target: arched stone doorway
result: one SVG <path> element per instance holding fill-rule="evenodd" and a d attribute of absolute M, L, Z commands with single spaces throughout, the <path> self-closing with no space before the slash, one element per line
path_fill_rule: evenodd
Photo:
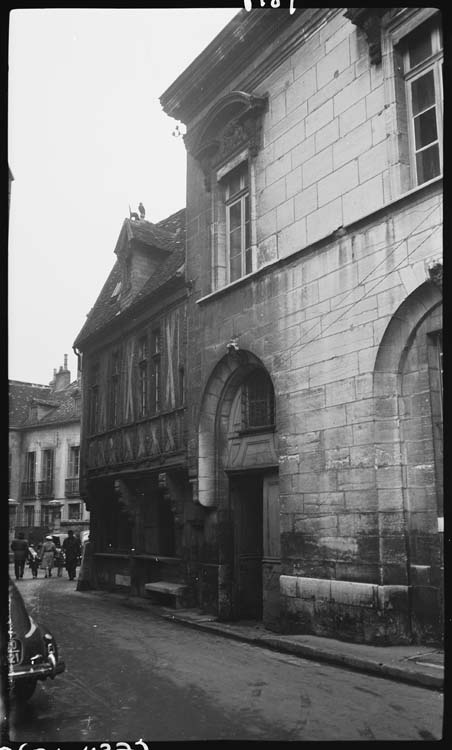
<path fill-rule="evenodd" d="M 414 641 L 433 642 L 440 640 L 442 631 L 443 572 L 442 553 L 443 487 L 442 474 L 442 349 L 441 292 L 432 282 L 426 282 L 409 296 L 395 313 L 384 334 L 376 360 L 374 376 L 377 483 L 379 498 L 380 538 L 380 562 L 383 585 L 400 584 L 406 587 L 411 634 Z M 391 490 L 386 489 L 384 474 L 394 470 Z M 389 418 L 388 405 L 396 399 L 396 409 Z M 385 457 L 393 456 L 393 466 L 389 466 Z"/>
<path fill-rule="evenodd" d="M 276 629 L 279 622 L 280 533 L 279 516 L 278 457 L 276 447 L 276 423 L 274 390 L 270 375 L 260 360 L 250 352 L 232 348 L 231 352 L 218 363 L 207 383 L 202 401 L 199 426 L 198 495 L 200 504 L 212 508 L 216 521 L 219 567 L 218 594 L 218 614 L 221 619 L 262 619 L 267 627 Z"/>

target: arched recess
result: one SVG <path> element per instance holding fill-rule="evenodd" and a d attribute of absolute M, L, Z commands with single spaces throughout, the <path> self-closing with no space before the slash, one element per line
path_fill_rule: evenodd
<path fill-rule="evenodd" d="M 410 588 L 409 613 L 413 639 L 423 642 L 437 639 L 441 630 L 442 566 L 439 526 L 442 515 L 442 422 L 441 329 L 442 296 L 439 288 L 432 282 L 425 282 L 406 298 L 393 316 L 384 333 L 376 359 L 374 375 L 376 472 L 379 514 L 379 545 L 381 584 L 403 584 Z"/>
<path fill-rule="evenodd" d="M 224 470 L 228 463 L 229 457 L 239 455 L 243 438 L 239 436 L 240 428 L 234 424 L 238 407 L 237 396 L 239 389 L 253 371 L 266 373 L 271 383 L 269 374 L 261 361 L 249 351 L 242 350 L 225 355 L 215 367 L 206 385 L 201 403 L 198 433 L 198 499 L 200 504 L 206 507 L 216 506 L 224 499 L 227 491 Z M 262 439 L 263 450 L 259 452 L 259 462 L 254 465 L 261 467 L 277 466 L 277 459 L 273 428 L 268 431 L 264 429 L 256 432 Z"/>
<path fill-rule="evenodd" d="M 399 373 L 402 364 L 402 360 L 408 349 L 415 332 L 422 321 L 437 306 L 442 303 L 442 295 L 440 290 L 434 283 L 427 281 L 410 294 L 400 306 L 391 319 L 384 333 L 380 344 L 375 363 L 375 372 Z"/>

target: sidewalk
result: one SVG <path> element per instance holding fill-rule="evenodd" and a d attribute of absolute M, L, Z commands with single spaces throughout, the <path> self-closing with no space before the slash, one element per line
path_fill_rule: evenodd
<path fill-rule="evenodd" d="M 376 646 L 352 643 L 311 635 L 283 635 L 267 631 L 262 624 L 251 622 L 237 622 L 233 623 L 219 622 L 213 617 L 192 609 L 172 609 L 153 604 L 137 597 L 127 597 L 125 603 L 132 607 L 143 608 L 151 607 L 154 613 L 170 621 L 254 645 L 305 658 L 326 662 L 340 667 L 352 669 L 376 676 L 409 683 L 436 690 L 442 690 L 444 685 L 444 651 L 438 648 L 414 645 L 402 646 Z"/>
<path fill-rule="evenodd" d="M 339 667 L 352 669 L 372 675 L 417 685 L 436 690 L 444 690 L 444 649 L 429 646 L 412 645 L 404 646 L 376 646 L 352 643 L 311 635 L 283 635 L 266 630 L 262 623 L 250 622 L 219 622 L 213 616 L 202 613 L 195 609 L 176 609 L 160 606 L 140 597 L 97 590 L 86 590 L 86 594 L 117 599 L 130 608 L 146 610 L 151 609 L 153 613 L 169 621 L 254 645 L 312 660 L 326 662 Z"/>

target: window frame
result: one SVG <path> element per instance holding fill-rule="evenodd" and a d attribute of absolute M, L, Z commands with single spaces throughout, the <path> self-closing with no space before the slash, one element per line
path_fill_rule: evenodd
<path fill-rule="evenodd" d="M 211 199 L 211 292 L 218 291 L 228 286 L 239 282 L 257 270 L 256 218 L 255 199 L 255 166 L 249 148 L 245 148 L 216 167 L 211 175 L 212 188 Z M 231 278 L 229 234 L 230 222 L 229 218 L 231 206 L 240 200 L 243 204 L 241 210 L 246 221 L 242 221 L 241 260 L 241 275 L 234 279 Z M 232 196 L 227 196 L 227 186 L 233 173 L 242 170 L 246 175 L 246 185 Z M 244 237 L 248 224 L 248 247 Z M 248 223 L 246 219 L 246 197 L 248 201 Z M 249 267 L 247 270 L 247 253 L 249 261 Z"/>
<path fill-rule="evenodd" d="M 68 503 L 68 521 L 80 521 L 81 519 L 81 504 L 80 502 L 78 503 Z M 77 508 L 77 511 L 75 515 L 72 515 L 71 510 L 75 509 L 73 508 Z"/>
<path fill-rule="evenodd" d="M 67 478 L 78 478 L 80 471 L 80 445 L 69 445 L 68 460 L 68 471 Z M 74 466 L 77 465 L 77 469 L 75 472 Z M 76 460 L 73 459 L 77 456 Z"/>
<path fill-rule="evenodd" d="M 42 452 L 41 461 L 41 481 L 47 481 L 53 484 L 55 461 L 55 452 L 54 448 L 43 448 Z"/>
<path fill-rule="evenodd" d="M 53 509 L 50 504 L 41 504 L 41 525 L 45 526 L 49 526 L 53 525 L 54 521 Z"/>
<path fill-rule="evenodd" d="M 36 451 L 28 451 L 26 457 L 26 482 L 30 484 L 36 482 Z"/>
<path fill-rule="evenodd" d="M 423 23 L 401 40 L 401 50 L 402 54 L 408 127 L 408 141 L 411 177 L 413 186 L 418 187 L 443 174 L 443 151 L 442 146 L 443 134 L 444 98 L 442 75 L 442 68 L 444 55 L 441 30 L 439 19 L 432 19 Z M 413 94 L 412 85 L 415 81 L 428 74 L 429 70 L 433 72 L 434 98 L 434 103 L 423 111 L 415 114 L 413 110 Z M 415 126 L 416 118 L 430 109 L 434 109 L 437 139 L 417 148 Z M 417 155 L 437 144 L 438 154 L 439 170 L 437 174 L 421 181 L 417 164 Z M 410 51 L 413 47 L 413 40 L 425 24 L 425 34 L 430 36 L 432 50 L 430 56 L 410 67 Z"/>
<path fill-rule="evenodd" d="M 24 522 L 24 526 L 31 527 L 35 526 L 35 517 L 36 513 L 34 504 L 24 504 L 23 508 L 24 514 L 23 518 Z"/>
<path fill-rule="evenodd" d="M 138 339 L 137 365 L 138 371 L 138 409 L 139 417 L 143 418 L 147 416 L 149 412 L 149 367 L 148 344 L 148 338 L 146 334 Z"/>
<path fill-rule="evenodd" d="M 260 432 L 267 432 L 275 430 L 275 423 L 276 413 L 274 388 L 270 377 L 266 371 L 262 369 L 255 369 L 246 378 L 242 385 L 241 407 L 242 413 L 242 425 L 241 434 Z M 265 392 L 262 388 L 262 395 L 258 398 L 253 398 L 254 404 L 266 402 L 265 407 L 267 420 L 259 424 L 251 423 L 250 416 L 251 399 L 250 398 L 250 384 L 256 385 L 256 377 L 261 380 L 260 386 L 265 386 Z"/>
<path fill-rule="evenodd" d="M 150 411 L 153 416 L 161 411 L 161 383 L 162 379 L 161 374 L 161 327 L 159 326 L 153 328 L 151 334 L 151 351 L 152 373 L 151 380 L 152 388 Z"/>
<path fill-rule="evenodd" d="M 93 366 L 91 371 L 89 391 L 89 413 L 88 417 L 89 429 L 90 434 L 93 434 L 97 432 L 99 428 L 99 420 L 100 394 L 99 392 L 100 388 L 99 384 L 100 374 L 100 365 L 97 361 Z"/>
<path fill-rule="evenodd" d="M 120 350 L 115 350 L 111 353 L 110 366 L 109 389 L 108 407 L 109 423 L 110 427 L 114 427 L 118 425 L 119 421 L 120 391 Z"/>
<path fill-rule="evenodd" d="M 251 242 L 250 191 L 248 162 L 246 161 L 226 174 L 222 179 L 225 211 L 225 238 L 226 282 L 230 284 L 253 272 L 252 246 Z M 240 227 L 240 250 L 232 257 L 231 250 L 231 233 Z M 240 205 L 240 223 L 231 230 L 231 211 L 236 205 Z M 232 259 L 240 255 L 240 275 L 232 279 Z M 231 194 L 231 183 L 236 174 L 239 178 L 239 189 Z M 249 257 L 251 267 L 248 271 L 246 265 Z"/>
<path fill-rule="evenodd" d="M 418 185 L 414 174 L 410 131 L 411 127 L 407 88 L 404 71 L 404 51 L 409 43 L 425 24 L 442 28 L 442 17 L 438 8 L 414 8 L 410 9 L 395 9 L 384 30 L 382 37 L 382 57 L 384 96 L 387 122 L 387 134 L 388 172 L 389 181 L 388 188 L 390 200 L 394 200 L 413 190 L 421 189 L 427 182 Z M 442 171 L 439 176 L 430 181 L 442 180 Z"/>

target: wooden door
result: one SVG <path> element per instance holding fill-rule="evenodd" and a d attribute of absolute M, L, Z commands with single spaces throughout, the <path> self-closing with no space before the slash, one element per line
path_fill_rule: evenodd
<path fill-rule="evenodd" d="M 236 543 L 235 568 L 237 605 L 235 609 L 238 619 L 262 619 L 262 558 L 263 546 L 262 523 L 262 482 L 257 478 L 245 478 L 236 481 L 234 494 L 235 498 L 235 535 Z"/>
<path fill-rule="evenodd" d="M 263 620 L 266 627 L 275 630 L 279 630 L 280 598 L 280 576 L 281 572 L 280 555 L 280 513 L 279 490 L 279 479 L 277 473 L 263 478 L 263 551 L 262 568 L 263 590 Z"/>

